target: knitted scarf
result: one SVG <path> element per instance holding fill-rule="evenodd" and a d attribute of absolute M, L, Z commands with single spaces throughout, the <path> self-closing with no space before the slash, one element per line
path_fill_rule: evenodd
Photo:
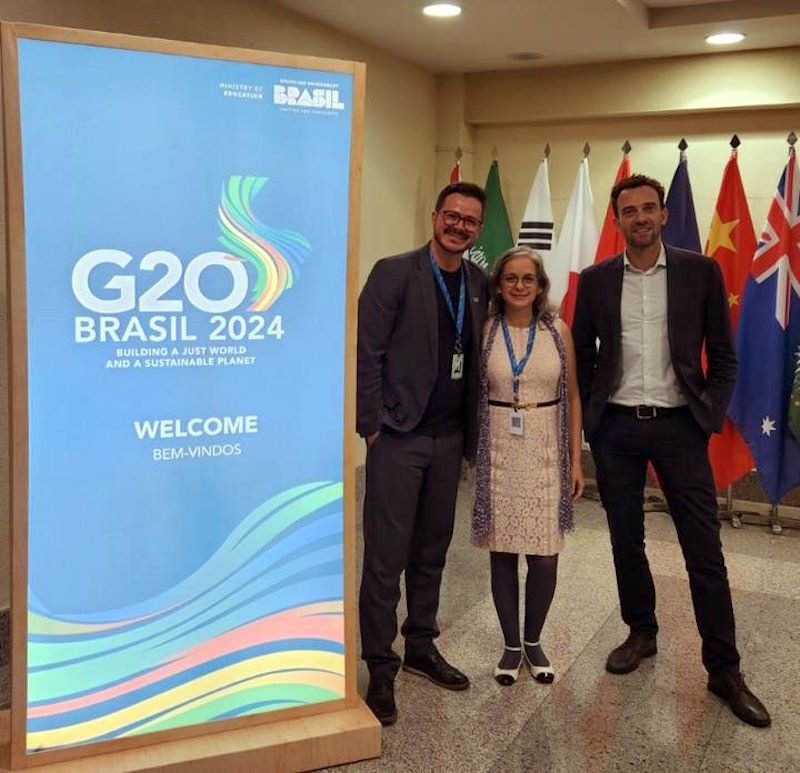
<path fill-rule="evenodd" d="M 476 481 L 471 530 L 472 540 L 477 546 L 486 546 L 493 530 L 490 489 L 491 480 L 488 362 L 500 322 L 500 316 L 496 315 L 493 320 L 481 354 L 478 429 L 478 441 L 476 461 Z M 554 315 L 546 313 L 539 319 L 551 333 L 559 355 L 560 363 L 560 373 L 558 387 L 558 424 L 560 491 L 559 504 L 559 527 L 562 533 L 573 529 L 573 505 L 570 492 L 570 468 L 567 411 L 567 390 L 566 353 L 563 341 L 557 330 Z"/>

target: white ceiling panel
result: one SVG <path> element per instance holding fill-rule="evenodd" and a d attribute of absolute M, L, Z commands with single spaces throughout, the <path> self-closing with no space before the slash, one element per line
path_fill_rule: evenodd
<path fill-rule="evenodd" d="M 772 48 L 800 45 L 800 0 L 461 0 L 462 15 L 454 19 L 432 19 L 420 13 L 425 0 L 278 0 L 282 5 L 435 72 L 467 72 L 549 66 L 708 53 L 714 50 L 703 40 L 707 34 L 734 28 L 747 36 L 736 50 Z M 540 55 L 535 61 L 523 62 L 508 57 L 520 51 Z"/>

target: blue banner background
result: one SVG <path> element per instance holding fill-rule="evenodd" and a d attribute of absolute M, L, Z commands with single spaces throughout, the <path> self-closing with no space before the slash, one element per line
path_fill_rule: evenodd
<path fill-rule="evenodd" d="M 168 592 L 204 565 L 249 514 L 271 497 L 311 481 L 341 482 L 343 443 L 343 379 L 349 174 L 353 92 L 351 75 L 64 43 L 19 39 L 19 61 L 25 209 L 29 376 L 29 608 L 59 620 L 122 619 L 133 610 L 149 612 L 148 601 Z M 163 298 L 183 301 L 187 324 L 197 341 L 76 343 L 73 328 L 76 315 L 96 316 L 78 303 L 71 289 L 72 272 L 78 258 L 94 249 L 119 249 L 133 256 L 127 268 L 98 266 L 91 274 L 91 287 L 98 297 L 114 298 L 116 291 L 103 288 L 112 275 L 135 275 L 138 296 L 164 273 L 138 270 L 143 255 L 158 249 L 176 254 L 184 267 L 199 253 L 222 250 L 217 214 L 223 186 L 234 175 L 266 177 L 268 181 L 253 202 L 253 214 L 262 224 L 301 233 L 312 245 L 293 283 L 263 315 L 267 325 L 280 314 L 285 336 L 255 341 L 221 341 L 218 345 L 245 346 L 253 365 L 119 369 L 105 367 L 120 348 L 208 346 L 209 314 L 190 307 L 180 282 Z M 181 440 L 138 440 L 133 421 L 257 414 L 258 434 Z M 337 91 L 344 109 L 273 104 L 273 86 L 282 82 L 320 83 Z M 242 455 L 155 462 L 153 448 L 240 442 Z M 309 600 L 342 599 L 341 534 L 335 547 L 340 570 L 317 578 Z M 225 297 L 232 285 L 229 271 L 213 266 L 203 273 L 201 287 L 209 298 Z M 224 316 L 249 316 L 250 291 L 244 303 Z M 123 324 L 135 314 L 145 321 L 150 315 L 136 310 L 116 315 Z"/>

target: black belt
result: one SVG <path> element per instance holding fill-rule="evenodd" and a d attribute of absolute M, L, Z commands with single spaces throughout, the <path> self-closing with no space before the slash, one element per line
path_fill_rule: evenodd
<path fill-rule="evenodd" d="M 560 398 L 555 399 L 543 402 L 536 402 L 520 403 L 515 406 L 519 410 L 523 409 L 542 408 L 558 404 L 560 402 Z M 514 403 L 505 401 L 493 400 L 488 401 L 491 406 L 510 408 L 515 407 Z"/>
<path fill-rule="evenodd" d="M 606 410 L 612 413 L 626 415 L 637 419 L 644 420 L 659 418 L 665 418 L 689 411 L 688 405 L 676 407 L 667 407 L 640 405 L 636 406 L 629 406 L 610 403 L 606 405 Z"/>

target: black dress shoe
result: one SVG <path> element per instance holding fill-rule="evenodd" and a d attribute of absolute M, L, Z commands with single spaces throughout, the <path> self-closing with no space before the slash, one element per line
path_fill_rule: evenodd
<path fill-rule="evenodd" d="M 375 677 L 371 677 L 369 682 L 366 699 L 367 705 L 382 725 L 391 725 L 397 720 L 397 713 L 394 695 L 394 687 L 393 680 L 387 678 Z"/>
<path fill-rule="evenodd" d="M 767 727 L 772 723 L 769 713 L 760 701 L 748 688 L 741 673 L 737 671 L 709 675 L 708 689 L 727 702 L 733 713 L 745 723 L 758 727 Z"/>
<path fill-rule="evenodd" d="M 634 671 L 640 664 L 642 658 L 653 656 L 657 653 L 656 636 L 652 633 L 631 631 L 625 642 L 610 653 L 606 663 L 606 670 L 615 674 L 624 674 Z"/>
<path fill-rule="evenodd" d="M 429 653 L 422 655 L 412 655 L 406 654 L 402 667 L 404 671 L 426 677 L 437 685 L 452 690 L 463 690 L 468 688 L 470 684 L 469 679 L 460 671 L 447 663 L 438 651 L 434 649 Z"/>

